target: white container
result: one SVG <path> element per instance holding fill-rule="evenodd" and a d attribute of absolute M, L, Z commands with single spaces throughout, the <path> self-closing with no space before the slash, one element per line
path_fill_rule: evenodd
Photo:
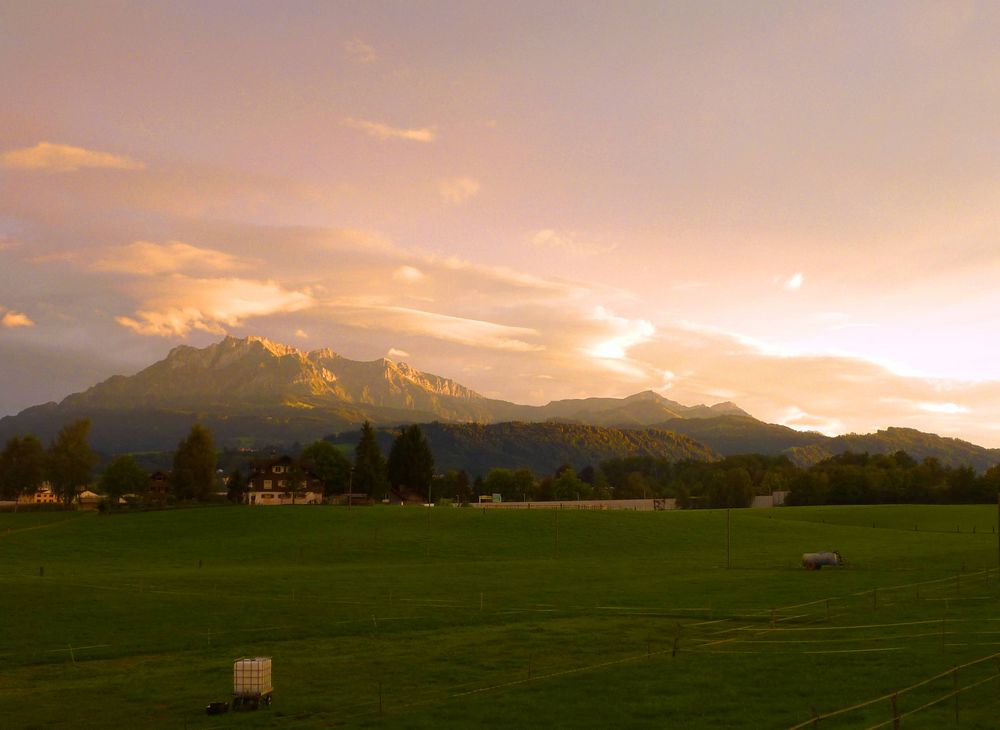
<path fill-rule="evenodd" d="M 259 697 L 267 695 L 273 691 L 272 684 L 271 657 L 255 657 L 253 658 L 242 658 L 235 661 L 233 667 L 234 697 Z"/>

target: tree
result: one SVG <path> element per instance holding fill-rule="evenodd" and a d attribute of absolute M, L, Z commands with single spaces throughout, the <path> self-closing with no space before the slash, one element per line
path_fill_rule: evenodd
<path fill-rule="evenodd" d="M 188 436 L 179 443 L 173 459 L 172 485 L 175 496 L 180 500 L 205 499 L 211 493 L 215 480 L 216 462 L 217 458 L 210 430 L 202 424 L 194 423 Z"/>
<path fill-rule="evenodd" d="M 575 471 L 572 467 L 566 467 L 554 480 L 552 487 L 553 491 L 553 495 L 556 500 L 575 500 L 581 497 L 589 498 L 591 490 L 590 485 L 578 478 Z"/>
<path fill-rule="evenodd" d="M 227 483 L 227 500 L 238 504 L 242 502 L 248 487 L 248 481 L 241 471 L 237 468 L 230 473 Z"/>
<path fill-rule="evenodd" d="M 22 438 L 13 437 L 7 441 L 4 451 L 0 455 L 0 498 L 12 500 L 23 494 L 34 492 L 45 478 L 45 451 L 41 441 L 32 435 L 27 435 Z"/>
<path fill-rule="evenodd" d="M 350 491 L 379 495 L 385 490 L 387 484 L 385 460 L 376 440 L 374 429 L 369 421 L 365 421 L 362 427 L 360 438 L 355 450 L 353 482 Z"/>
<path fill-rule="evenodd" d="M 145 491 L 149 481 L 149 476 L 137 463 L 131 455 L 126 454 L 116 457 L 107 467 L 101 477 L 99 484 L 99 488 L 106 496 L 112 506 L 117 505 L 122 495 L 140 493 Z"/>
<path fill-rule="evenodd" d="M 595 469 L 592 490 L 594 499 L 606 500 L 612 498 L 612 492 L 606 476 L 602 468 Z"/>
<path fill-rule="evenodd" d="M 396 490 L 407 489 L 414 491 L 430 499 L 430 487 L 434 472 L 434 459 L 429 445 L 419 426 L 414 424 L 402 429 L 393 444 L 388 458 L 387 472 L 390 485 Z"/>
<path fill-rule="evenodd" d="M 464 470 L 456 470 L 452 469 L 440 476 L 435 477 L 433 481 L 433 495 L 437 498 L 455 499 L 461 503 L 468 502 L 471 494 L 468 475 Z"/>
<path fill-rule="evenodd" d="M 320 440 L 309 445 L 301 453 L 300 460 L 303 464 L 308 466 L 311 471 L 324 482 L 324 491 L 327 496 L 346 492 L 349 486 L 351 466 L 350 462 L 336 446 L 329 442 Z"/>
<path fill-rule="evenodd" d="M 68 506 L 77 494 L 77 489 L 90 483 L 92 471 L 96 464 L 97 456 L 90 448 L 87 438 L 91 424 L 89 419 L 82 419 L 63 427 L 49 448 L 46 460 L 49 479 L 55 494 Z"/>

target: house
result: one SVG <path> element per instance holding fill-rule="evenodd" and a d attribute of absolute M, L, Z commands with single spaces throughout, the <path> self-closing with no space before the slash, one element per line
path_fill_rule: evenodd
<path fill-rule="evenodd" d="M 150 476 L 146 492 L 147 501 L 166 502 L 171 492 L 170 478 L 168 473 L 160 471 L 155 471 Z"/>
<path fill-rule="evenodd" d="M 17 504 L 55 504 L 60 501 L 48 482 L 43 482 L 34 492 L 20 495 L 17 500 Z"/>
<path fill-rule="evenodd" d="M 97 510 L 104 497 L 101 495 L 89 490 L 85 490 L 77 494 L 75 501 L 78 509 L 83 510 Z"/>
<path fill-rule="evenodd" d="M 244 502 L 251 505 L 318 504 L 323 503 L 324 493 L 324 483 L 305 465 L 298 465 L 290 456 L 285 455 L 274 458 L 258 461 L 253 464 Z"/>

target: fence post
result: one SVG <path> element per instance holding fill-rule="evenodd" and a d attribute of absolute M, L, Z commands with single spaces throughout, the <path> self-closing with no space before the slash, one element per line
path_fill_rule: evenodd
<path fill-rule="evenodd" d="M 775 628 L 775 608 L 771 607 L 770 620 L 770 628 L 773 629 Z"/>
<path fill-rule="evenodd" d="M 731 509 L 727 508 L 726 515 L 726 568 L 731 569 Z"/>
<path fill-rule="evenodd" d="M 818 727 L 819 716 L 815 708 L 811 708 L 812 710 L 812 727 Z"/>
<path fill-rule="evenodd" d="M 900 727 L 900 718 L 898 710 L 897 697 L 897 693 L 894 693 L 891 697 L 891 701 L 893 717 L 893 723 L 892 725 L 894 730 L 898 730 Z"/>
<path fill-rule="evenodd" d="M 959 687 L 957 666 L 952 671 L 953 679 L 953 685 L 955 701 L 954 714 L 955 712 L 955 721 L 956 727 L 959 723 L 959 695 L 958 691 Z"/>

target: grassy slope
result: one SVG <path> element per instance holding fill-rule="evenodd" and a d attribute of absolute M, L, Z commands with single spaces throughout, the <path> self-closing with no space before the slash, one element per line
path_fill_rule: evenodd
<path fill-rule="evenodd" d="M 357 726 L 428 727 L 487 725 L 499 727 L 784 727 L 808 718 L 810 706 L 824 712 L 887 692 L 1000 648 L 997 578 L 973 573 L 997 565 L 996 508 L 901 506 L 733 511 L 733 570 L 725 570 L 725 512 L 486 512 L 454 509 L 366 508 L 205 509 L 120 516 L 0 514 L 0 699 L 5 727 L 295 727 Z M 257 653 L 274 656 L 276 697 L 273 708 L 252 715 L 207 717 L 198 712 L 206 702 L 228 697 L 232 659 Z M 963 726 L 996 727 L 996 683 L 962 696 Z M 848 569 L 805 573 L 796 564 L 802 551 L 838 548 L 851 563 Z M 907 727 L 936 727 L 953 715 L 950 704 L 918 714 Z M 850 716 L 841 727 L 866 726 L 888 718 L 885 706 Z M 778 610 L 776 631 L 769 631 L 770 610 L 834 596 L 828 623 L 825 604 Z M 940 579 L 938 584 L 879 591 L 873 611 L 871 589 Z M 901 698 L 904 711 L 931 698 L 934 692 Z M 968 683 L 984 675 L 981 666 L 962 675 Z M 669 651 L 679 635 L 681 652 L 673 659 Z M 384 717 L 376 711 L 381 682 Z M 927 689 L 945 692 L 950 679 Z"/>

